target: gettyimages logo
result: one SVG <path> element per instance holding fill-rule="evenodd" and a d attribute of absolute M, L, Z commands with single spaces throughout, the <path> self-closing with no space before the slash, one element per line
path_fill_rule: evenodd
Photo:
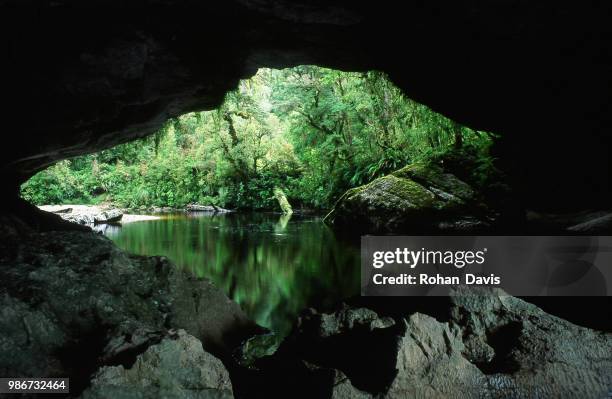
<path fill-rule="evenodd" d="M 375 268 L 381 268 L 387 264 L 403 264 L 411 268 L 414 268 L 421 264 L 440 264 L 451 265 L 459 269 L 468 265 L 477 264 L 482 265 L 485 261 L 486 247 L 479 251 L 451 251 L 429 250 L 421 249 L 416 251 L 405 248 L 402 249 L 398 248 L 394 251 L 375 251 L 373 254 L 373 261 L 372 266 Z"/>
<path fill-rule="evenodd" d="M 530 296 L 546 295 L 551 296 L 605 296 L 610 294 L 612 278 L 612 237 L 574 236 L 566 237 L 528 236 L 366 236 L 362 238 L 362 272 L 361 279 L 362 295 L 394 296 L 417 295 L 448 295 L 452 287 L 461 285 L 502 288 L 507 294 Z"/>

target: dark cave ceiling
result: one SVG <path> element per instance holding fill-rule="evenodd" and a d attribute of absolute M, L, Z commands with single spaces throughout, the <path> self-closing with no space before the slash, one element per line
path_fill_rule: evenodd
<path fill-rule="evenodd" d="M 345 70 L 383 69 L 408 96 L 470 127 L 498 132 L 502 136 L 495 150 L 501 166 L 511 175 L 527 205 L 553 210 L 604 206 L 610 199 L 608 134 L 612 121 L 612 54 L 611 3 L 499 0 L 415 1 L 401 5 L 398 1 L 331 1 L 297 2 L 278 0 L 201 1 L 191 0 L 87 1 L 0 1 L 3 60 L 2 86 L 5 99 L 5 141 L 1 151 L 0 177 L 12 191 L 29 176 L 57 160 L 95 151 L 151 133 L 168 118 L 190 111 L 215 108 L 240 79 L 253 75 L 259 67 L 280 68 L 309 63 Z"/>

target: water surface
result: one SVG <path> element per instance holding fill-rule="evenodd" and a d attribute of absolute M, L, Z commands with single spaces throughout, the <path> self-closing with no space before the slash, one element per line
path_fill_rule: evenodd
<path fill-rule="evenodd" d="M 269 213 L 237 213 L 212 215 L 204 213 L 165 215 L 162 219 L 130 223 L 122 226 L 110 226 L 104 233 L 120 247 L 136 254 L 166 256 L 179 266 L 188 270 L 200 277 L 208 278 L 235 300 L 249 316 L 259 324 L 283 336 L 288 333 L 298 313 L 307 307 L 325 308 L 345 298 L 359 293 L 359 249 L 356 244 L 341 240 L 323 223 L 321 217 L 289 216 Z"/>

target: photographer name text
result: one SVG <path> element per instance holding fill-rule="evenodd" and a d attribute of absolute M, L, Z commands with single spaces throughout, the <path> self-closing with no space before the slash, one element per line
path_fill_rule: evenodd
<path fill-rule="evenodd" d="M 460 251 L 451 251 L 429 250 L 422 248 L 418 250 L 413 250 L 406 248 L 396 248 L 395 251 L 376 251 L 372 253 L 372 268 L 381 269 L 389 265 L 400 265 L 407 268 L 412 272 L 416 268 L 423 265 L 450 266 L 456 270 L 472 265 L 483 265 L 486 259 L 487 249 Z M 391 276 L 376 272 L 372 277 L 372 282 L 376 285 L 477 285 L 497 286 L 501 284 L 501 278 L 493 273 L 486 276 L 471 273 L 466 273 L 461 276 L 454 275 L 419 273 L 420 274 L 401 273 Z"/>

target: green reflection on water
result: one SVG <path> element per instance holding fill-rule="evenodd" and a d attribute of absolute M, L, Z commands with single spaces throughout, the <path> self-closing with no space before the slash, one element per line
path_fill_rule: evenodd
<path fill-rule="evenodd" d="M 120 247 L 137 254 L 166 256 L 177 264 L 198 276 L 208 278 L 225 291 L 255 322 L 285 336 L 289 331 L 297 314 L 307 306 L 324 307 L 359 292 L 359 249 L 356 245 L 338 240 L 330 229 L 322 223 L 322 218 L 253 213 L 249 214 L 203 215 L 171 215 L 160 220 L 137 222 L 109 229 L 105 233 Z"/>

